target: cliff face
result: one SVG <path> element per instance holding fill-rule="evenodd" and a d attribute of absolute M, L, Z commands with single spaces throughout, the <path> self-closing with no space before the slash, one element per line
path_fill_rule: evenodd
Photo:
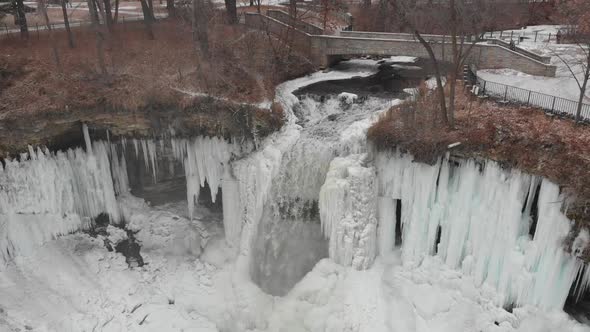
<path fill-rule="evenodd" d="M 183 103 L 158 103 L 133 111 L 100 106 L 90 110 L 78 110 L 40 113 L 34 116 L 7 116 L 0 120 L 0 158 L 13 157 L 27 150 L 28 145 L 37 146 L 48 146 L 52 151 L 80 145 L 84 141 L 81 126 L 86 123 L 96 138 L 140 138 L 146 137 L 150 138 L 173 135 L 182 137 L 203 135 L 237 139 L 258 139 L 266 136 L 281 127 L 283 123 L 283 114 L 280 106 L 274 105 L 267 110 L 250 104 L 242 104 L 209 97 L 199 97 Z"/>
<path fill-rule="evenodd" d="M 490 102 L 482 102 L 471 100 L 468 94 L 459 94 L 456 115 L 456 128 L 451 130 L 441 125 L 434 125 L 437 114 L 431 100 L 427 98 L 414 105 L 415 111 L 407 104 L 391 110 L 369 130 L 368 138 L 380 150 L 398 150 L 412 154 L 417 161 L 434 164 L 447 153 L 463 159 L 486 159 L 495 161 L 505 169 L 515 169 L 548 179 L 559 186 L 560 190 L 564 195 L 562 210 L 573 223 L 571 235 L 566 238 L 564 248 L 568 251 L 575 251 L 574 241 L 582 231 L 590 228 L 590 135 L 590 128 L 584 125 L 577 125 L 569 119 L 561 119 L 554 116 L 549 116 L 540 110 L 520 107 L 503 106 Z M 590 246 L 576 254 L 586 262 L 590 262 Z"/>

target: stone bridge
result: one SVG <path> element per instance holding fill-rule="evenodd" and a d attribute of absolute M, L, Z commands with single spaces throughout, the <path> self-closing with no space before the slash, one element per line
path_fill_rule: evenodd
<path fill-rule="evenodd" d="M 284 40 L 300 51 L 307 55 L 314 64 L 319 67 L 326 67 L 339 60 L 344 56 L 381 55 L 386 56 L 397 55 L 412 56 L 422 58 L 429 58 L 425 48 L 416 40 L 412 34 L 342 31 L 337 35 L 329 35 L 319 34 L 322 30 L 314 25 L 300 21 L 294 25 L 291 17 L 287 13 L 276 10 L 269 10 L 268 15 L 264 15 L 256 13 L 247 13 L 245 19 L 246 26 L 266 31 Z M 519 48 L 510 49 L 508 44 L 498 40 L 488 40 L 474 45 L 466 64 L 473 65 L 480 69 L 493 69 L 508 68 L 516 70 L 532 75 L 555 77 L 556 66 L 550 65 L 550 57 L 543 57 Z M 428 41 L 439 60 L 448 61 L 451 56 L 451 45 L 448 37 L 437 35 L 425 35 L 424 38 Z"/>

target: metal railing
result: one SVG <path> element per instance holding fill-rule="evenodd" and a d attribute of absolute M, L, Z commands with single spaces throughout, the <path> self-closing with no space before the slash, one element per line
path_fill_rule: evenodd
<path fill-rule="evenodd" d="M 493 82 L 477 77 L 477 84 L 474 88 L 474 93 L 481 96 L 485 95 L 504 102 L 509 102 L 529 106 L 538 107 L 553 114 L 570 117 L 574 118 L 579 104 L 577 101 L 520 88 L 500 83 Z M 590 104 L 582 103 L 581 118 L 585 121 L 590 121 Z"/>
<path fill-rule="evenodd" d="M 506 41 L 513 41 L 518 44 L 521 41 L 527 41 L 543 43 L 554 43 L 559 42 L 566 36 L 571 33 L 571 29 L 562 29 L 559 34 L 553 33 L 526 31 L 513 30 L 505 31 L 489 31 L 484 34 L 484 38 L 491 38 L 498 39 Z"/>

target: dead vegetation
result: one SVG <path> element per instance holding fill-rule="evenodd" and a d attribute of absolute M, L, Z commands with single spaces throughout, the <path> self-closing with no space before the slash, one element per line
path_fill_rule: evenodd
<path fill-rule="evenodd" d="M 465 91 L 458 94 L 457 107 L 456 129 L 452 130 L 445 126 L 440 125 L 437 99 L 423 88 L 417 101 L 404 104 L 390 110 L 369 130 L 368 137 L 378 149 L 396 149 L 413 154 L 418 161 L 432 163 L 448 151 L 465 158 L 483 158 L 495 160 L 505 167 L 513 167 L 547 178 L 560 185 L 564 191 L 572 200 L 567 212 L 569 217 L 580 225 L 590 225 L 590 127 L 583 125 L 577 125 L 570 119 L 564 119 L 547 115 L 541 110 L 528 107 L 501 105 L 491 101 L 482 101 Z M 458 146 L 449 149 L 448 145 L 459 142 Z"/>
<path fill-rule="evenodd" d="M 284 59 L 268 51 L 269 37 L 260 32 L 247 30 L 243 27 L 214 24 L 210 27 L 211 51 L 210 61 L 200 57 L 194 45 L 190 27 L 177 21 L 167 20 L 154 25 L 155 41 L 147 40 L 141 22 L 117 25 L 114 32 L 105 43 L 105 56 L 108 75 L 102 75 L 97 67 L 95 39 L 91 31 L 85 27 L 75 30 L 76 49 L 68 48 L 66 35 L 62 30 L 54 32 L 58 45 L 61 68 L 57 68 L 52 56 L 52 49 L 48 38 L 33 38 L 28 42 L 15 39 L 2 41 L 3 51 L 0 57 L 0 65 L 3 81 L 0 92 L 0 116 L 18 116 L 71 109 L 91 109 L 99 105 L 107 105 L 114 108 L 133 110 L 140 109 L 157 101 L 168 101 L 191 97 L 178 91 L 198 92 L 228 98 L 240 102 L 259 102 L 273 99 L 275 85 L 285 79 L 303 74 L 311 68 L 304 59 L 293 53 L 289 59 Z"/>

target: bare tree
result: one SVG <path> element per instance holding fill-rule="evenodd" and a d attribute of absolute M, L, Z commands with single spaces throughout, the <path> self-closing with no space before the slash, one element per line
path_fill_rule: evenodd
<path fill-rule="evenodd" d="M 105 76 L 108 74 L 106 67 L 105 61 L 104 50 L 104 35 L 101 29 L 99 18 L 95 1 L 101 1 L 99 0 L 87 0 L 88 8 L 89 8 L 92 27 L 95 33 L 96 38 L 97 54 L 100 72 Z"/>
<path fill-rule="evenodd" d="M 115 6 L 113 20 L 114 23 L 118 23 L 119 4 L 120 3 L 119 0 L 115 0 Z"/>
<path fill-rule="evenodd" d="M 297 0 L 289 0 L 289 14 L 294 18 L 296 17 L 297 13 Z"/>
<path fill-rule="evenodd" d="M 37 0 L 37 8 L 41 13 L 44 19 L 46 26 L 47 31 L 49 35 L 50 43 L 52 47 L 52 51 L 54 59 L 56 66 L 60 72 L 62 71 L 60 59 L 54 35 L 50 21 L 48 16 L 46 7 L 45 0 Z"/>
<path fill-rule="evenodd" d="M 66 5 L 66 0 L 61 0 L 60 2 L 62 10 L 65 28 L 67 33 L 68 39 L 68 43 L 70 48 L 74 48 L 74 42 L 72 32 L 70 28 L 68 15 Z"/>
<path fill-rule="evenodd" d="M 590 2 L 583 0 L 571 0 L 569 1 L 563 1 L 560 5 L 560 13 L 567 24 L 571 27 L 571 32 L 567 37 L 578 47 L 579 55 L 566 59 L 561 54 L 554 53 L 567 68 L 579 88 L 579 96 L 575 119 L 576 123 L 581 121 L 581 113 L 590 75 Z"/>
<path fill-rule="evenodd" d="M 27 21 L 26 16 L 25 7 L 23 1 L 24 0 L 14 0 L 13 6 L 14 6 L 15 13 L 15 17 L 20 28 L 20 32 L 22 40 L 23 39 L 28 39 L 29 37 Z"/>
<path fill-rule="evenodd" d="M 144 18 L 144 24 L 148 38 L 148 39 L 152 40 L 155 39 L 152 26 L 152 15 L 149 7 L 146 1 L 147 0 L 140 0 L 141 5 Z"/>
<path fill-rule="evenodd" d="M 208 31 L 209 9 L 205 1 L 206 0 L 192 0 L 192 17 L 193 39 L 198 44 L 202 54 L 205 58 L 209 58 L 209 37 Z"/>
<path fill-rule="evenodd" d="M 413 0 L 390 0 L 401 25 L 409 27 L 411 31 L 424 47 L 433 63 L 442 118 L 443 122 L 454 129 L 455 123 L 455 96 L 458 77 L 480 35 L 485 31 L 487 21 L 483 18 L 492 7 L 483 0 L 450 0 L 436 5 L 428 4 L 418 4 Z M 424 38 L 423 33 L 442 32 L 449 37 L 442 40 L 436 41 L 434 45 L 438 44 L 442 49 L 443 56 L 438 58 L 432 44 Z M 448 104 L 443 85 L 441 62 L 447 59 L 450 64 L 448 74 L 449 93 Z M 444 57 L 444 50 L 448 44 L 451 48 L 451 56 Z"/>
<path fill-rule="evenodd" d="M 229 24 L 237 24 L 238 22 L 237 13 L 236 0 L 225 0 L 225 5 L 228 17 L 228 20 Z"/>
<path fill-rule="evenodd" d="M 166 8 L 168 11 L 168 16 L 171 17 L 175 16 L 176 15 L 175 10 L 175 5 L 174 0 L 166 0 Z"/>
<path fill-rule="evenodd" d="M 110 0 L 102 0 L 104 1 L 105 19 L 106 24 L 109 31 L 110 32 L 112 32 L 113 20 L 113 19 Z"/>

